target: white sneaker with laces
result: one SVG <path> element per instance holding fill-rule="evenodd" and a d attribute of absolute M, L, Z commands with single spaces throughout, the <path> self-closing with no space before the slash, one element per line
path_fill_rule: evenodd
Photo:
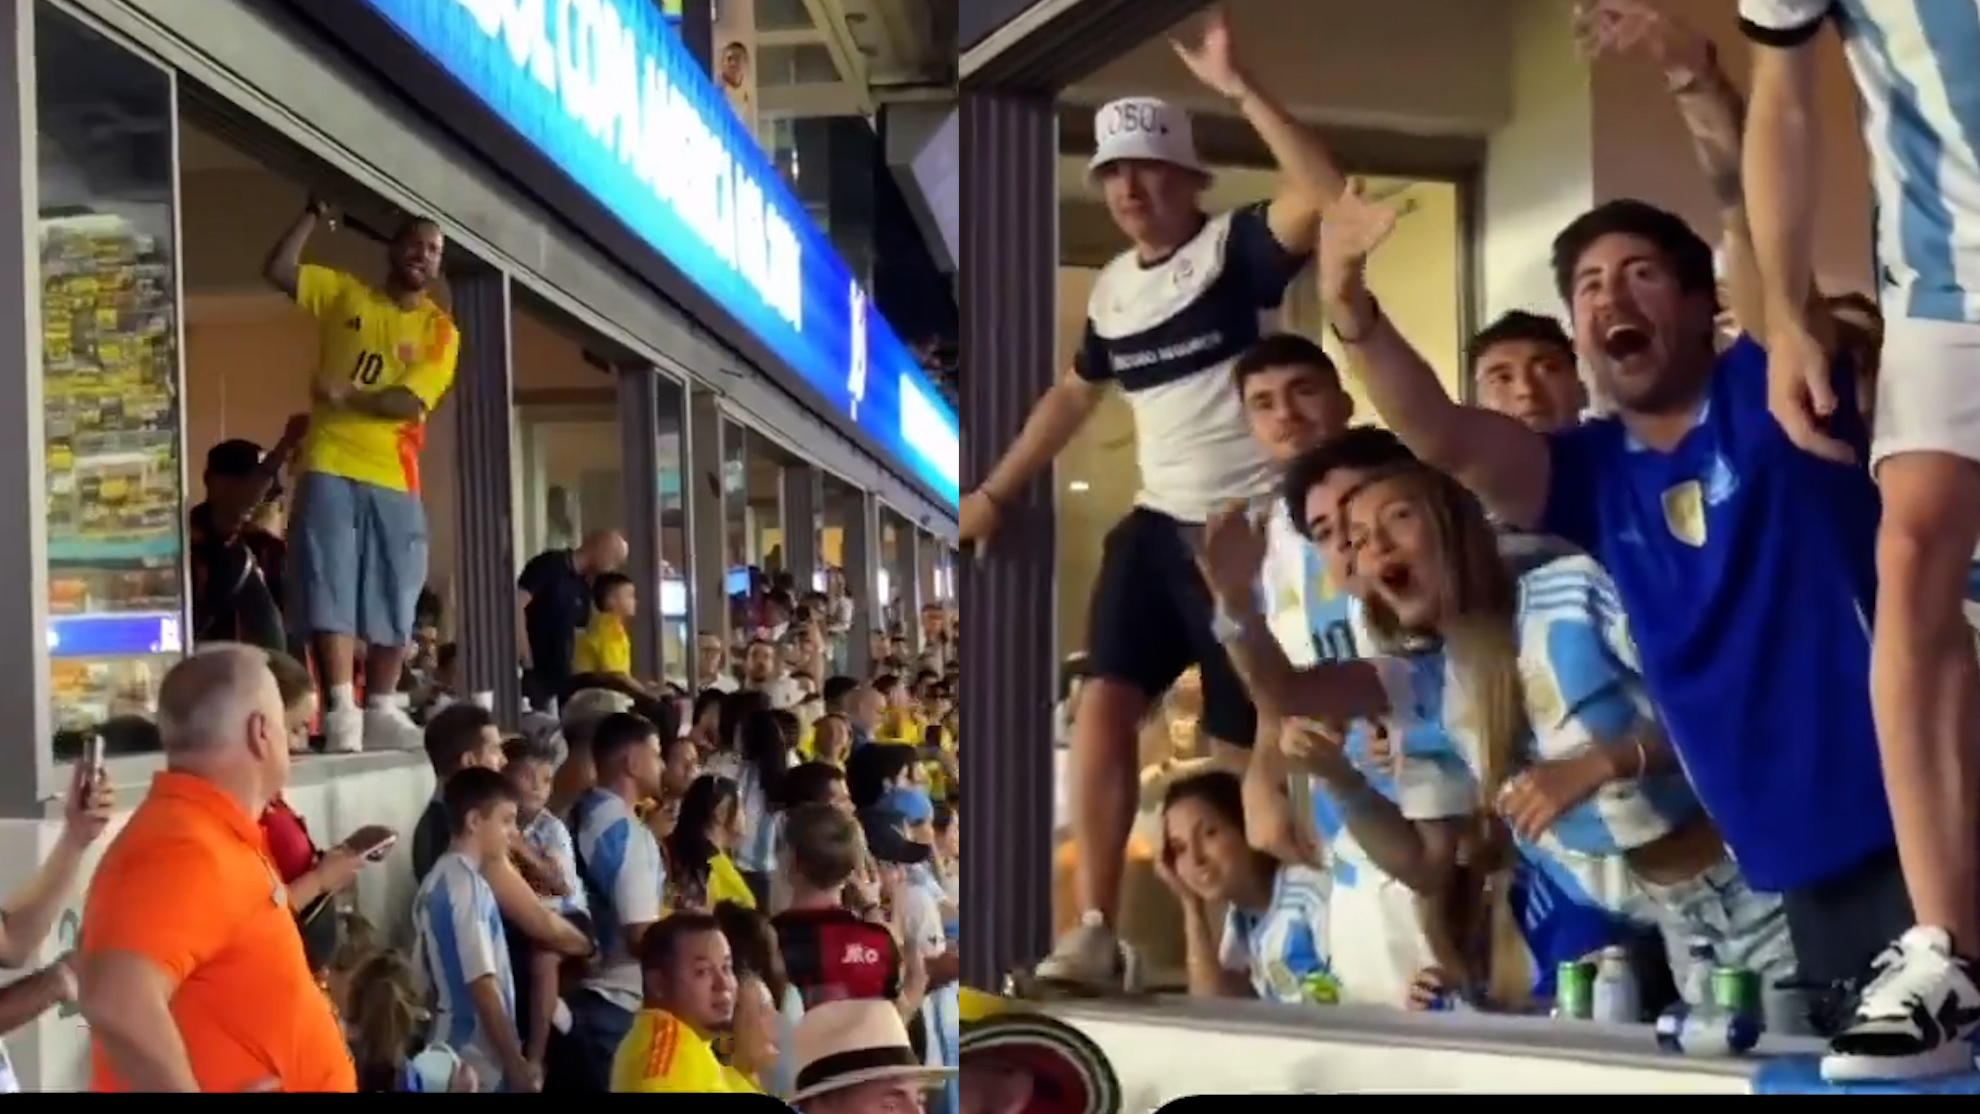
<path fill-rule="evenodd" d="M 363 712 L 363 749 L 371 751 L 390 750 L 415 750 L 423 748 L 423 730 L 412 721 L 403 704 L 398 702 L 371 703 Z"/>
<path fill-rule="evenodd" d="M 1823 1078 L 1829 1082 L 1894 1081 L 1960 1073 L 1974 1070 L 1974 1049 L 1969 1041 L 1980 1028 L 1980 993 L 1970 961 L 1953 954 L 1951 938 L 1944 930 L 1929 926 L 1914 927 L 1879 956 L 1850 1023 L 1832 1039 L 1821 1065 Z"/>
<path fill-rule="evenodd" d="M 331 753 L 356 753 L 364 750 L 365 720 L 364 713 L 354 707 L 329 709 L 322 717 L 322 728 L 325 739 L 325 750 Z"/>
<path fill-rule="evenodd" d="M 1097 916 L 1089 914 L 1077 926 L 1057 940 L 1051 953 L 1035 967 L 1034 975 L 1037 979 L 1074 985 L 1095 990 L 1124 989 L 1126 980 L 1125 962 L 1120 941 L 1113 928 Z"/>

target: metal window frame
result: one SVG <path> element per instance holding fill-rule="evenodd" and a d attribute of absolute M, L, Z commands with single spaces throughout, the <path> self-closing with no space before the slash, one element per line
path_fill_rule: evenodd
<path fill-rule="evenodd" d="M 182 625 L 189 633 L 192 592 L 182 526 L 191 488 L 185 441 L 186 370 L 183 212 L 179 158 L 179 75 L 168 63 L 115 29 L 63 0 L 21 0 L 5 23 L 14 74 L 5 84 L 14 98 L 18 175 L 9 186 L 20 217 L 5 250 L 17 254 L 19 290 L 0 288 L 5 304 L 21 306 L 22 318 L 0 317 L 0 346 L 20 353 L 22 374 L 5 377 L 0 402 L 27 424 L 0 473 L 18 493 L 23 520 L 6 532 L 13 544 L 0 547 L 0 570 L 28 595 L 16 629 L 30 632 L 24 657 L 12 661 L 0 693 L 12 706 L 29 708 L 27 745 L 7 748 L 0 766 L 11 774 L 0 789 L 0 815 L 15 817 L 59 815 L 73 763 L 58 763 L 53 754 L 52 658 L 46 638 L 31 634 L 50 630 L 45 406 L 38 235 L 39 212 L 38 105 L 36 101 L 36 21 L 45 9 L 77 22 L 165 76 L 170 125 L 171 221 L 175 324 L 181 548 L 179 576 Z M 162 763 L 158 755 L 113 758 L 108 768 L 115 784 L 138 782 Z"/>

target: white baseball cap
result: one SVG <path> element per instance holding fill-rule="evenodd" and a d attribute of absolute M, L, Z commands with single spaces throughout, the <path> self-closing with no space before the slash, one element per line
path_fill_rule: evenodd
<path fill-rule="evenodd" d="M 1127 97 L 1110 102 L 1099 109 L 1095 118 L 1096 150 L 1089 164 L 1089 174 L 1107 164 L 1124 158 L 1164 162 L 1198 172 L 1204 172 L 1195 147 L 1191 122 L 1186 112 L 1162 99 L 1150 97 Z"/>

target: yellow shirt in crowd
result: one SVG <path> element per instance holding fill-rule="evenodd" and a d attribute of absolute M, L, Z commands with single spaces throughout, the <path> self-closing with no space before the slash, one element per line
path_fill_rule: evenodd
<path fill-rule="evenodd" d="M 874 732 L 875 741 L 919 746 L 922 742 L 925 726 L 920 717 L 910 710 L 896 709 L 886 713 Z"/>
<path fill-rule="evenodd" d="M 650 1008 L 637 1011 L 632 1026 L 615 1053 L 610 1078 L 611 1093 L 731 1093 L 736 1089 L 726 1068 L 718 1061 L 711 1044 L 680 1019 L 664 1011 Z"/>
<path fill-rule="evenodd" d="M 319 378 L 347 381 L 363 394 L 401 387 L 417 396 L 430 414 L 455 380 L 460 336 L 449 315 L 427 297 L 412 309 L 403 309 L 387 295 L 351 275 L 323 266 L 303 265 L 298 272 L 296 302 L 318 321 L 320 337 Z M 301 470 L 339 476 L 386 489 L 416 493 L 420 490 L 418 455 L 424 445 L 425 419 L 398 420 L 318 405 L 313 411 L 300 462 Z"/>
<path fill-rule="evenodd" d="M 632 655 L 630 638 L 621 616 L 607 612 L 594 613 L 589 624 L 576 641 L 573 663 L 576 674 L 596 673 L 632 675 Z"/>
<path fill-rule="evenodd" d="M 708 900 L 711 908 L 725 901 L 732 902 L 750 909 L 756 908 L 755 897 L 741 873 L 727 853 L 717 853 L 710 861 L 708 888 Z"/>

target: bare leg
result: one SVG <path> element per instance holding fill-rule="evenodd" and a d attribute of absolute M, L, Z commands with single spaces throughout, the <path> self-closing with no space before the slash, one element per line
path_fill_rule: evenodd
<path fill-rule="evenodd" d="M 341 689 L 348 691 L 354 680 L 355 639 L 349 635 L 329 633 L 318 633 L 312 636 L 312 649 L 316 659 L 315 663 L 327 696 Z"/>
<path fill-rule="evenodd" d="M 382 696 L 398 692 L 406 651 L 406 647 L 389 647 L 372 644 L 367 646 L 367 653 L 365 665 L 367 696 Z"/>
<path fill-rule="evenodd" d="M 1056 944 L 1053 953 L 1038 965 L 1037 974 L 1044 979 L 1094 985 L 1117 983 L 1120 974 L 1118 938 L 1113 926 L 1117 917 L 1126 848 L 1139 798 L 1137 730 L 1150 702 L 1136 685 L 1116 680 L 1096 678 L 1085 686 L 1072 732 L 1072 823 L 1075 852 L 1074 893 L 1080 909 L 1080 923 Z"/>
<path fill-rule="evenodd" d="M 1909 453 L 1883 460 L 1877 472 L 1885 503 L 1878 543 L 1879 590 L 1872 656 L 1873 708 L 1904 877 L 1920 924 L 1944 928 L 1964 955 L 1980 948 L 1980 713 L 1980 664 L 1964 609 L 1967 576 L 1976 544 L 1980 544 L 1980 465 L 1942 453 Z"/>
<path fill-rule="evenodd" d="M 1149 703 L 1134 685 L 1110 680 L 1095 680 L 1086 685 L 1072 741 L 1075 771 L 1073 827 L 1079 856 L 1076 889 L 1082 912 L 1097 912 L 1111 924 L 1117 911 L 1126 843 L 1132 828 L 1139 795 L 1136 742 L 1138 727 Z"/>

